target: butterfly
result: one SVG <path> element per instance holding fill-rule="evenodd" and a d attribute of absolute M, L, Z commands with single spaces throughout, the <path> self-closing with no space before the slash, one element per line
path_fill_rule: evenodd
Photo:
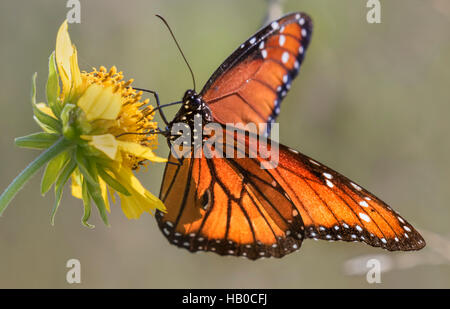
<path fill-rule="evenodd" d="M 186 91 L 179 111 L 169 125 L 169 130 L 177 123 L 182 123 L 192 129 L 196 117 L 202 120 L 203 125 L 214 123 L 224 127 L 227 142 L 222 143 L 244 153 L 253 152 L 257 156 L 237 157 L 220 157 L 221 147 L 211 148 L 187 146 L 182 149 L 189 155 L 178 156 L 170 153 L 164 174 L 159 197 L 167 207 L 167 212 L 157 211 L 156 218 L 160 229 L 170 243 L 193 252 L 208 251 L 222 255 L 241 256 L 254 260 L 260 258 L 275 257 L 279 258 L 298 250 L 305 238 L 364 242 L 372 246 L 394 251 L 419 250 L 425 246 L 425 240 L 406 220 L 382 201 L 359 185 L 321 163 L 289 147 L 278 144 L 278 165 L 274 168 L 260 168 L 267 161 L 255 148 L 255 144 L 262 143 L 257 137 L 269 133 L 272 125 L 280 111 L 280 106 L 300 68 L 312 34 L 312 20 L 307 14 L 298 12 L 286 15 L 263 28 L 237 48 L 217 69 L 199 94 L 192 90 Z M 226 131 L 226 123 L 263 123 L 254 131 Z M 168 137 L 169 146 L 176 139 L 176 134 Z M 267 148 L 273 147 L 275 142 L 267 140 Z M 202 137 L 201 143 L 206 143 L 211 136 Z"/>

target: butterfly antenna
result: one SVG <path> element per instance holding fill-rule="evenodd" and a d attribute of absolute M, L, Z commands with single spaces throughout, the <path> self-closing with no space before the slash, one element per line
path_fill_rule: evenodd
<path fill-rule="evenodd" d="M 156 17 L 160 18 L 164 24 L 165 24 L 169 31 L 173 39 L 177 46 L 177 47 L 181 54 L 184 60 L 188 67 L 192 77 L 194 89 L 194 91 L 196 90 L 196 86 L 195 79 L 193 71 L 184 54 L 179 44 L 176 39 L 174 34 L 167 22 L 163 17 L 157 14 L 156 13 Z"/>

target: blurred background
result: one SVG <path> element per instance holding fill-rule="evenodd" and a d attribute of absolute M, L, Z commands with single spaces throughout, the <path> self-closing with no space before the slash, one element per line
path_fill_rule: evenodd
<path fill-rule="evenodd" d="M 96 211 L 92 214 L 93 231 L 81 226 L 82 203 L 71 196 L 67 186 L 54 228 L 50 224 L 50 212 L 54 198 L 52 193 L 43 198 L 39 194 L 40 176 L 35 177 L 18 195 L 0 219 L 0 288 L 7 288 L 308 288 L 450 288 L 450 282 L 450 103 L 450 2 L 445 0 L 412 0 L 382 1 L 381 24 L 367 24 L 367 1 L 287 0 L 282 2 L 283 13 L 303 10 L 314 20 L 313 37 L 300 73 L 283 104 L 280 118 L 280 141 L 326 164 L 369 189 L 397 210 L 424 234 L 428 246 L 420 252 L 392 253 L 362 244 L 306 240 L 299 251 L 283 258 L 252 261 L 206 253 L 193 254 L 169 244 L 149 213 L 134 221 L 127 220 L 117 204 L 110 215 L 111 228 L 104 227 Z M 157 90 L 163 103 L 177 101 L 192 84 L 189 73 L 168 32 L 154 14 L 161 14 L 168 20 L 195 72 L 198 84 L 204 84 L 212 73 L 229 54 L 262 26 L 269 5 L 263 0 L 241 1 L 161 1 L 81 1 L 81 23 L 68 25 L 72 40 L 77 46 L 81 69 L 115 65 L 129 78 L 135 78 L 134 86 Z M 67 14 L 66 1 L 44 1 L 7 0 L 0 3 L 0 145 L 0 191 L 39 153 L 13 146 L 13 138 L 37 131 L 30 103 L 30 82 L 33 72 L 38 72 L 38 98 L 44 100 L 48 57 L 54 48 L 57 30 Z M 158 193 L 164 165 L 154 164 L 137 175 L 153 193 Z M 380 257 L 385 271 L 381 276 L 382 284 L 367 284 L 365 262 L 372 257 Z M 73 257 L 81 261 L 81 285 L 69 285 L 66 281 L 66 262 Z M 162 139 L 159 155 L 165 156 L 169 150 Z M 169 118 L 177 111 L 175 107 L 166 109 Z"/>

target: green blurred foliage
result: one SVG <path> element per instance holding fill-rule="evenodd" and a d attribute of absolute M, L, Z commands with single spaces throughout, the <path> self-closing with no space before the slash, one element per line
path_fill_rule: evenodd
<path fill-rule="evenodd" d="M 382 1 L 382 24 L 366 23 L 366 1 L 285 0 L 284 11 L 305 11 L 314 19 L 313 38 L 300 74 L 283 104 L 280 121 L 281 142 L 299 150 L 336 169 L 369 189 L 391 205 L 418 228 L 449 237 L 450 197 L 449 87 L 450 75 L 450 2 L 443 0 L 410 0 Z M 226 288 L 347 288 L 450 287 L 450 264 L 422 265 L 404 270 L 398 269 L 382 275 L 382 284 L 369 285 L 363 276 L 347 276 L 343 271 L 343 263 L 356 256 L 386 252 L 361 244 L 305 241 L 301 250 L 282 259 L 261 260 L 256 262 L 206 253 L 192 254 L 168 244 L 151 215 L 145 215 L 138 221 L 127 221 L 118 204 L 112 208 L 110 229 L 102 225 L 98 214 L 93 215 L 94 231 L 81 226 L 82 203 L 71 196 L 67 187 L 54 228 L 50 224 L 52 193 L 43 198 L 39 194 L 39 177 L 35 177 L 19 194 L 0 220 L 0 288 L 27 287 L 33 288 L 72 287 L 66 283 L 66 261 L 71 258 L 80 259 L 82 269 L 82 284 L 74 287 Z M 161 14 L 169 21 L 195 72 L 198 84 L 203 84 L 222 61 L 237 47 L 260 27 L 266 13 L 266 2 L 261 0 L 243 1 L 143 1 L 81 1 L 81 24 L 69 25 L 72 41 L 76 44 L 82 69 L 88 70 L 92 67 L 116 65 L 127 77 L 136 79 L 134 86 L 157 90 L 163 103 L 179 100 L 186 89 L 192 85 L 188 71 L 167 31 L 153 14 Z M 0 2 L 0 129 L 1 133 L 0 190 L 4 189 L 20 170 L 37 155 L 36 151 L 19 149 L 13 145 L 13 139 L 37 130 L 29 100 L 31 74 L 38 71 L 38 96 L 44 100 L 48 56 L 54 48 L 57 29 L 66 16 L 65 1 L 38 1 L 12 0 Z M 152 192 L 159 192 L 163 166 L 155 163 L 138 175 Z M 159 154 L 164 155 L 169 151 L 162 139 Z M 170 116 L 177 112 L 175 107 L 165 112 Z"/>

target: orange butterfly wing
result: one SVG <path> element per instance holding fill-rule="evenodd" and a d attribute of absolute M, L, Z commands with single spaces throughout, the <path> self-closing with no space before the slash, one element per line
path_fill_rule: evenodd
<path fill-rule="evenodd" d="M 220 66 L 207 83 L 201 93 L 205 101 L 211 109 L 215 121 L 223 124 L 228 123 L 244 123 L 265 124 L 262 131 L 269 132 L 271 124 L 280 112 L 280 105 L 290 88 L 291 82 L 297 75 L 307 49 L 312 31 L 312 23 L 310 17 L 302 12 L 287 15 L 264 28 L 244 43 Z"/>
<path fill-rule="evenodd" d="M 389 250 L 419 250 L 425 246 L 425 241 L 417 231 L 403 218 L 382 201 L 358 185 L 335 171 L 312 159 L 283 145 L 279 145 L 279 159 L 277 167 L 272 169 L 260 169 L 268 160 L 254 155 L 261 140 L 251 133 L 242 134 L 226 131 L 228 135 L 232 134 L 235 152 L 246 152 L 247 158 L 218 158 L 219 153 L 224 154 L 224 145 L 219 149 L 211 149 L 207 159 L 204 151 L 201 158 L 184 158 L 181 165 L 167 164 L 160 195 L 167 208 L 167 213 L 157 212 L 157 220 L 160 228 L 171 243 L 192 251 L 211 251 L 223 255 L 243 256 L 253 259 L 264 257 L 280 257 L 299 249 L 304 237 L 328 240 L 359 241 Z M 171 155 L 169 161 L 175 163 L 179 162 Z"/>
<path fill-rule="evenodd" d="M 181 165 L 167 164 L 161 190 L 160 197 L 167 207 L 167 213 L 157 212 L 156 217 L 161 230 L 171 243 L 193 252 L 198 251 L 210 251 L 223 255 L 245 256 L 250 259 L 255 259 L 263 257 L 281 257 L 300 248 L 304 233 L 304 228 L 300 217 L 292 217 L 293 206 L 282 192 L 273 189 L 269 194 L 260 192 L 257 187 L 250 180 L 246 173 L 263 177 L 271 177 L 250 159 L 240 159 L 232 160 L 217 158 L 211 159 L 203 158 L 184 158 Z M 170 162 L 179 162 L 173 156 L 169 156 Z"/>
<path fill-rule="evenodd" d="M 311 238 L 329 240 L 361 241 L 373 246 L 380 247 L 390 250 L 419 250 L 425 246 L 425 242 L 421 235 L 403 218 L 380 199 L 339 173 L 312 159 L 300 153 L 280 144 L 280 153 L 279 164 L 277 168 L 269 171 L 278 181 L 294 204 L 304 223 L 307 237 Z"/>
<path fill-rule="evenodd" d="M 306 237 L 329 240 L 362 241 L 370 245 L 384 248 L 388 250 L 419 250 L 425 246 L 425 242 L 421 235 L 403 218 L 385 203 L 369 192 L 339 173 L 312 159 L 294 150 L 270 140 L 264 141 L 254 134 L 231 133 L 226 131 L 227 135 L 234 134 L 234 148 L 246 153 L 246 157 L 254 157 L 258 164 L 267 168 L 258 174 L 248 173 L 248 176 L 263 195 L 271 196 L 273 188 L 282 193 L 294 204 L 293 217 L 300 215 L 305 227 Z M 271 155 L 270 150 L 272 145 L 278 145 L 278 157 L 276 162 L 270 162 Z M 272 180 L 262 181 L 259 175 L 264 172 L 270 174 Z M 279 208 L 286 208 L 283 204 Z M 229 160 L 233 162 L 240 159 Z"/>

